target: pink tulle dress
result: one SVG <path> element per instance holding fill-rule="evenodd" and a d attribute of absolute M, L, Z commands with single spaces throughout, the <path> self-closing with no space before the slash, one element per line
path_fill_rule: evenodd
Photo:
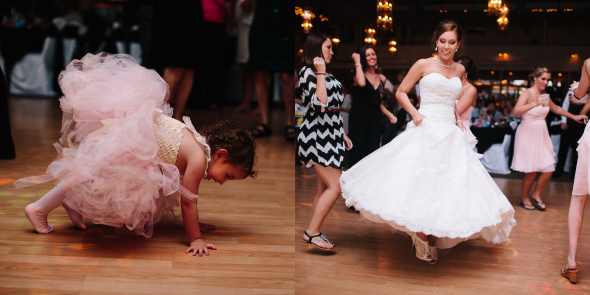
<path fill-rule="evenodd" d="M 197 195 L 191 194 L 180 185 L 180 175 L 175 163 L 183 135 L 182 130 L 187 127 L 205 148 L 207 160 L 210 160 L 210 150 L 203 136 L 199 135 L 188 117 L 184 117 L 184 123 L 171 118 L 172 110 L 164 101 L 169 87 L 156 72 L 140 66 L 131 56 L 123 54 L 112 55 L 104 54 L 97 55 L 87 54 L 83 59 L 72 61 L 59 76 L 59 83 L 64 95 L 59 101 L 63 111 L 62 136 L 55 145 L 59 157 L 48 166 L 46 175 L 23 178 L 13 184 L 19 188 L 54 180 L 72 179 L 73 183 L 64 200 L 65 204 L 95 223 L 118 227 L 126 227 L 135 233 L 150 238 L 153 232 L 153 225 L 164 217 L 178 218 L 173 209 L 180 205 L 178 191 L 196 201 Z"/>
<path fill-rule="evenodd" d="M 544 107 L 540 105 L 530 110 L 522 115 L 522 120 L 516 131 L 515 138 L 513 159 L 511 169 L 522 172 L 550 172 L 554 171 L 555 155 L 552 142 L 546 125 L 545 118 L 548 114 L 550 109 L 549 107 Z"/>

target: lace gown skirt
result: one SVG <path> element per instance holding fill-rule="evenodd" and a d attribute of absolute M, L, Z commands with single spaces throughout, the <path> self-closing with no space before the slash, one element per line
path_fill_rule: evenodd
<path fill-rule="evenodd" d="M 340 181 L 342 188 L 342 193 L 347 205 L 360 209 L 363 216 L 372 221 L 387 223 L 397 230 L 409 233 L 420 232 L 439 237 L 437 244 L 439 248 L 449 248 L 464 240 L 481 237 L 490 242 L 499 243 L 505 241 L 515 223 L 513 207 L 489 175 L 468 143 L 463 132 L 455 125 L 454 106 L 446 104 L 425 104 L 424 98 L 419 112 L 426 117 L 419 126 L 409 123 L 407 129 L 388 144 L 371 154 L 342 174 Z"/>

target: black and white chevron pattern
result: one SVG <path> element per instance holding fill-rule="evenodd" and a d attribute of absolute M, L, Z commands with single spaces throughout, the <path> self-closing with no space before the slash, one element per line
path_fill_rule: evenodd
<path fill-rule="evenodd" d="M 303 163 L 309 167 L 317 164 L 326 167 L 330 166 L 334 168 L 341 169 L 344 156 L 345 147 L 343 137 L 344 132 L 342 117 L 339 112 L 325 112 L 328 110 L 334 110 L 339 109 L 343 102 L 344 97 L 341 83 L 330 75 L 326 75 L 326 85 L 328 100 L 328 104 L 322 104 L 315 94 L 316 90 L 317 78 L 315 71 L 307 67 L 303 67 L 299 74 L 299 88 L 296 93 L 301 96 L 304 106 L 307 110 L 300 128 L 300 132 L 297 139 L 299 148 L 298 154 Z"/>

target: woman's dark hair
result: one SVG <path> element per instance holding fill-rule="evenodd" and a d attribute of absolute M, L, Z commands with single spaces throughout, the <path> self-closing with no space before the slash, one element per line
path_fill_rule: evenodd
<path fill-rule="evenodd" d="M 435 30 L 431 39 L 430 43 L 434 49 L 436 46 L 436 42 L 443 33 L 451 31 L 455 31 L 457 37 L 457 41 L 462 43 L 457 53 L 462 53 L 464 46 L 466 37 L 460 25 L 453 20 L 447 19 L 449 20 L 444 20 L 440 22 Z"/>
<path fill-rule="evenodd" d="M 473 59 L 467 56 L 462 56 L 458 58 L 455 61 L 463 65 L 467 74 L 467 79 L 471 81 L 474 81 L 478 79 L 477 67 L 475 65 Z"/>
<path fill-rule="evenodd" d="M 536 78 L 540 76 L 545 73 L 551 73 L 551 72 L 545 65 L 541 64 L 539 65 L 537 65 L 529 74 L 528 80 L 529 84 L 529 87 L 532 87 L 535 77 Z"/>
<path fill-rule="evenodd" d="M 224 149 L 228 151 L 228 161 L 231 165 L 235 165 L 243 167 L 248 177 L 256 178 L 257 172 L 252 170 L 256 160 L 255 148 L 256 144 L 253 135 L 241 126 L 235 121 L 227 120 L 223 120 L 200 130 L 201 135 L 205 136 L 207 142 L 211 149 L 211 153 L 212 155 L 220 149 Z"/>
<path fill-rule="evenodd" d="M 367 45 L 363 47 L 362 46 L 360 53 L 360 57 L 361 55 L 360 61 L 364 72 L 365 71 L 368 69 L 368 65 L 366 57 L 366 51 L 369 49 L 373 49 L 377 57 L 377 65 L 379 62 L 379 57 L 376 48 L 372 45 Z"/>
<path fill-rule="evenodd" d="M 322 51 L 322 45 L 326 39 L 330 39 L 330 37 L 324 34 L 315 32 L 311 32 L 307 37 L 304 44 L 303 48 L 302 59 L 301 61 L 303 65 L 313 69 L 315 69 L 313 61 L 314 57 L 320 57 L 324 58 Z"/>

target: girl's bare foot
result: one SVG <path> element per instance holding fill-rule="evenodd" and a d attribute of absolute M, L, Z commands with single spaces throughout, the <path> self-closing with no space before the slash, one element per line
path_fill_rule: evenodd
<path fill-rule="evenodd" d="M 55 228 L 47 222 L 47 215 L 41 214 L 36 211 L 35 203 L 31 203 L 25 207 L 25 213 L 27 217 L 37 232 L 41 234 L 46 234 L 51 233 Z"/>
<path fill-rule="evenodd" d="M 84 224 L 82 215 L 80 214 L 76 211 L 70 208 L 64 204 L 62 204 L 73 224 L 79 227 L 80 229 L 85 230 L 86 230 L 86 225 Z"/>

